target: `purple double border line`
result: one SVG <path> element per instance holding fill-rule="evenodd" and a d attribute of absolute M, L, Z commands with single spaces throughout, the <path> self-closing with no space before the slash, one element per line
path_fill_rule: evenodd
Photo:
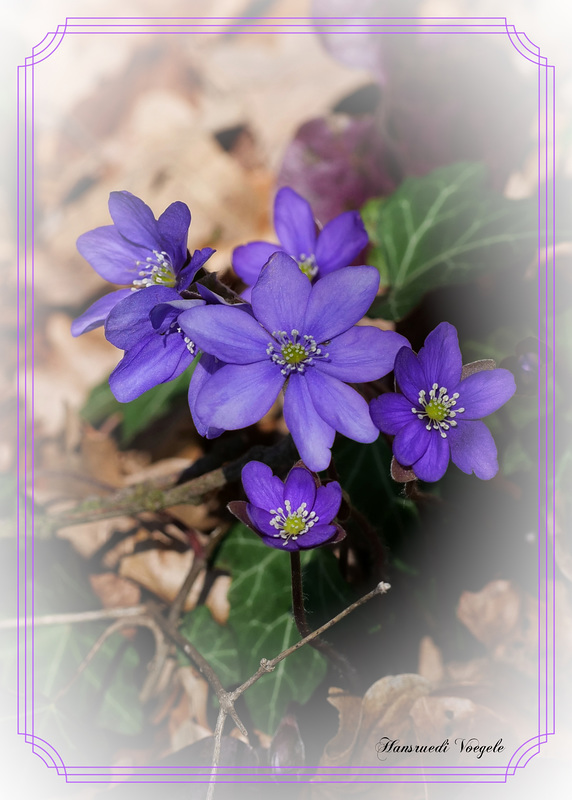
<path fill-rule="evenodd" d="M 553 385 L 555 358 L 554 184 L 541 190 L 543 177 L 554 173 L 554 102 L 555 70 L 526 35 L 502 17 L 479 18 L 417 17 L 319 17 L 267 17 L 97 18 L 73 17 L 47 34 L 18 68 L 18 179 L 17 198 L 18 220 L 18 385 L 23 408 L 32 410 L 30 415 L 18 412 L 18 495 L 33 495 L 33 473 L 34 343 L 34 75 L 36 67 L 54 54 L 67 36 L 82 35 L 153 34 L 157 35 L 272 34 L 315 35 L 317 31 L 349 35 L 504 35 L 521 56 L 537 67 L 538 89 L 538 334 L 540 363 L 546 363 L 545 380 L 538 385 L 538 667 L 538 699 L 537 726 L 503 766 L 392 766 L 387 765 L 290 768 L 305 774 L 305 779 L 278 780 L 267 767 L 217 767 L 217 782 L 231 784 L 320 782 L 325 783 L 502 783 L 526 765 L 555 732 L 554 667 L 555 596 L 554 591 L 555 459 L 555 405 Z M 211 767 L 112 766 L 66 765 L 54 745 L 41 737 L 34 728 L 34 502 L 19 507 L 18 528 L 18 617 L 24 622 L 18 629 L 18 726 L 17 731 L 48 766 L 71 783 L 209 783 Z"/>

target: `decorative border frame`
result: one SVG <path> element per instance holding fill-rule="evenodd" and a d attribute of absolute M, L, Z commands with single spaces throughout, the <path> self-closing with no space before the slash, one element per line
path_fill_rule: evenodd
<path fill-rule="evenodd" d="M 211 767 L 99 767 L 65 764 L 53 745 L 36 735 L 34 724 L 34 577 L 33 442 L 34 370 L 34 77 L 37 66 L 56 52 L 66 36 L 90 34 L 154 34 L 203 35 L 227 33 L 316 35 L 316 31 L 351 34 L 470 34 L 506 36 L 519 54 L 537 67 L 538 95 L 538 178 L 544 193 L 538 196 L 538 323 L 539 359 L 546 364 L 545 383 L 538 388 L 538 407 L 546 412 L 538 424 L 538 706 L 537 731 L 520 746 L 503 766 L 341 767 L 304 767 L 308 779 L 278 780 L 268 767 L 217 767 L 217 783 L 366 783 L 502 783 L 522 769 L 554 732 L 554 668 L 555 596 L 554 583 L 555 467 L 555 403 L 553 383 L 555 363 L 554 185 L 541 184 L 541 177 L 555 172 L 555 68 L 523 32 L 503 18 L 385 17 L 350 18 L 344 17 L 268 17 L 108 18 L 70 17 L 42 40 L 18 68 L 17 186 L 18 292 L 18 386 L 22 402 L 18 407 L 18 495 L 31 496 L 32 503 L 18 510 L 18 669 L 17 674 L 18 732 L 45 764 L 71 783 L 209 783 Z M 20 408 L 32 408 L 31 420 Z"/>

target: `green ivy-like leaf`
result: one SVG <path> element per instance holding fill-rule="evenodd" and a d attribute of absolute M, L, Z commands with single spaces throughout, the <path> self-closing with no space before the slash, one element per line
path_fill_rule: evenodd
<path fill-rule="evenodd" d="M 239 651 L 241 679 L 245 680 L 258 669 L 261 657 L 272 658 L 300 638 L 291 614 L 291 591 L 290 560 L 288 552 L 268 547 L 244 526 L 239 524 L 235 526 L 220 548 L 216 564 L 232 573 L 232 581 L 228 596 L 230 607 L 228 624 L 236 634 Z M 281 662 L 272 673 L 264 676 L 246 692 L 244 696 L 255 725 L 270 734 L 274 732 L 290 701 L 306 702 L 325 675 L 326 665 L 324 657 L 312 648 L 304 647 Z M 303 564 L 308 562 L 310 554 L 303 554 Z"/>
<path fill-rule="evenodd" d="M 206 606 L 200 606 L 184 615 L 180 629 L 181 633 L 190 641 L 210 664 L 226 688 L 240 681 L 240 671 L 238 665 L 238 648 L 235 634 L 230 627 L 217 624 Z M 181 661 L 189 664 L 187 657 L 180 655 Z"/>
<path fill-rule="evenodd" d="M 421 178 L 407 178 L 390 198 L 370 200 L 361 211 L 373 247 L 370 253 L 370 263 L 378 268 L 386 294 L 375 302 L 369 314 L 398 321 L 412 310 L 426 292 L 445 285 L 462 283 L 472 277 L 476 271 L 499 269 L 510 259 L 528 254 L 535 243 L 536 232 L 533 201 L 516 201 L 505 198 L 487 189 L 485 167 L 477 163 L 462 163 L 443 167 Z"/>

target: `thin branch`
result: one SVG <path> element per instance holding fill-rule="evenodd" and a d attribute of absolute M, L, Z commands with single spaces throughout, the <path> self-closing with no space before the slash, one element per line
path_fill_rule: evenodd
<path fill-rule="evenodd" d="M 219 764 L 220 758 L 222 735 L 227 715 L 227 712 L 221 706 L 218 716 L 214 734 L 214 745 L 210 779 L 207 793 L 206 800 L 213 800 L 217 777 L 217 769 Z"/>
<path fill-rule="evenodd" d="M 160 628 L 154 620 L 147 615 L 142 614 L 125 617 L 117 620 L 103 632 L 94 644 L 70 680 L 61 688 L 53 699 L 54 703 L 62 697 L 71 687 L 84 671 L 108 638 L 115 633 L 125 627 L 140 626 L 149 628 L 155 636 L 157 650 L 165 639 Z"/>
<path fill-rule="evenodd" d="M 293 447 L 291 436 L 286 436 L 272 447 L 255 446 L 242 456 L 226 465 L 181 484 L 162 489 L 151 483 L 144 483 L 123 489 L 113 495 L 102 497 L 96 496 L 87 498 L 69 510 L 49 516 L 44 513 L 40 522 L 53 530 L 119 516 L 135 516 L 144 512 L 156 512 L 175 505 L 184 504 L 197 505 L 203 502 L 206 494 L 238 480 L 243 466 L 250 460 L 259 460 L 272 466 L 291 462 Z"/>
<path fill-rule="evenodd" d="M 76 623 L 131 617 L 135 617 L 145 613 L 147 606 L 141 605 L 129 607 L 122 607 L 103 609 L 83 612 L 54 614 L 16 619 L 9 619 L 0 621 L 0 629 L 12 629 L 27 626 L 41 626 Z"/>
<path fill-rule="evenodd" d="M 171 639 L 193 662 L 209 683 L 215 692 L 222 708 L 231 715 L 235 723 L 243 735 L 248 737 L 247 730 L 238 717 L 231 702 L 229 702 L 230 695 L 226 691 L 217 675 L 208 662 L 189 640 L 185 637 L 164 617 L 156 606 L 150 603 L 148 609 L 167 637 Z"/>
<path fill-rule="evenodd" d="M 221 525 L 214 529 L 210 535 L 209 540 L 201 556 L 195 556 L 188 573 L 172 604 L 167 617 L 168 624 L 176 629 L 187 598 L 194 584 L 201 572 L 206 566 L 228 529 L 228 525 Z M 147 702 L 153 694 L 157 685 L 164 666 L 172 648 L 164 643 L 162 647 L 157 651 L 151 668 L 140 696 L 143 703 Z"/>
<path fill-rule="evenodd" d="M 233 702 L 265 674 L 274 670 L 278 663 L 305 645 L 309 643 L 324 632 L 336 624 L 359 607 L 364 604 L 377 595 L 386 593 L 392 587 L 387 583 L 381 582 L 371 591 L 353 603 L 333 618 L 290 647 L 283 651 L 278 655 L 272 659 L 261 659 L 260 666 L 257 672 L 230 694 Z"/>

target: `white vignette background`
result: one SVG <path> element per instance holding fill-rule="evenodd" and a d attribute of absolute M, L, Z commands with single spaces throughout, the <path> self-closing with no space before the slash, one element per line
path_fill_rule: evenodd
<path fill-rule="evenodd" d="M 15 274 L 15 214 L 16 68 L 47 33 L 70 16 L 237 16 L 251 14 L 247 0 L 216 0 L 208 3 L 197 0 L 165 0 L 160 4 L 154 0 L 73 0 L 50 0 L 24 0 L 18 3 L 6 3 L 2 11 L 3 43 L 1 55 L 2 83 L 0 90 L 0 108 L 2 115 L 0 137 L 4 159 L 0 175 L 0 239 L 2 243 L 0 268 L 1 306 L 14 282 L 7 273 Z M 566 0 L 551 0 L 542 3 L 538 0 L 476 0 L 428 0 L 420 5 L 415 3 L 416 13 L 425 16 L 465 16 L 478 15 L 505 16 L 529 37 L 556 68 L 556 94 L 557 114 L 567 121 L 568 141 L 572 114 L 572 63 L 569 52 L 569 35 L 572 13 Z M 67 784 L 44 765 L 15 733 L 14 708 L 3 702 L 0 712 L 0 779 L 3 793 L 13 798 L 81 797 L 77 786 Z M 551 777 L 551 760 L 561 758 L 571 734 L 565 734 L 565 742 L 558 743 L 558 730 L 572 728 L 572 710 L 557 705 L 557 735 L 542 747 L 541 753 L 506 784 L 473 786 L 475 799 L 486 795 L 490 800 L 520 798 L 527 800 L 544 792 L 557 799 L 569 796 L 570 786 L 555 785 Z M 83 92 L 82 80 L 98 80 L 113 72 L 125 57 L 120 48 L 114 49 L 112 39 L 105 64 L 92 62 L 93 76 L 62 76 L 62 85 L 54 88 L 63 108 Z M 340 82 L 336 85 L 332 81 L 332 95 L 323 97 L 323 107 L 300 110 L 299 119 L 291 119 L 291 130 L 284 130 L 281 141 L 284 146 L 302 121 L 325 110 L 333 99 L 358 86 L 361 79 L 357 70 L 352 77 L 348 71 L 340 70 Z M 309 14 L 309 3 L 305 0 L 276 0 L 264 13 L 270 16 L 303 16 Z M 10 381 L 6 364 L 13 363 L 10 341 L 2 342 L 0 361 L 4 376 Z M 80 228 L 73 238 L 84 229 L 107 223 L 102 208 L 102 217 Z M 93 382 L 100 381 L 114 361 L 99 364 L 100 373 Z M 403 0 L 401 14 L 411 16 L 412 0 Z M 153 200 L 154 211 L 161 211 L 174 197 L 162 204 L 161 198 Z M 572 157 L 568 152 L 566 159 L 568 176 L 572 171 Z M 2 567 L 3 576 L 15 566 L 5 563 Z M 569 142 L 559 143 L 557 138 L 557 149 L 571 146 Z M 559 674 L 557 664 L 557 680 L 567 680 L 568 676 Z M 0 462 L 4 451 L 4 442 L 0 440 Z M 352 16 L 351 4 L 348 0 L 346 14 Z M 571 624 L 557 617 L 558 625 Z M 380 798 L 385 790 L 380 786 Z"/>

